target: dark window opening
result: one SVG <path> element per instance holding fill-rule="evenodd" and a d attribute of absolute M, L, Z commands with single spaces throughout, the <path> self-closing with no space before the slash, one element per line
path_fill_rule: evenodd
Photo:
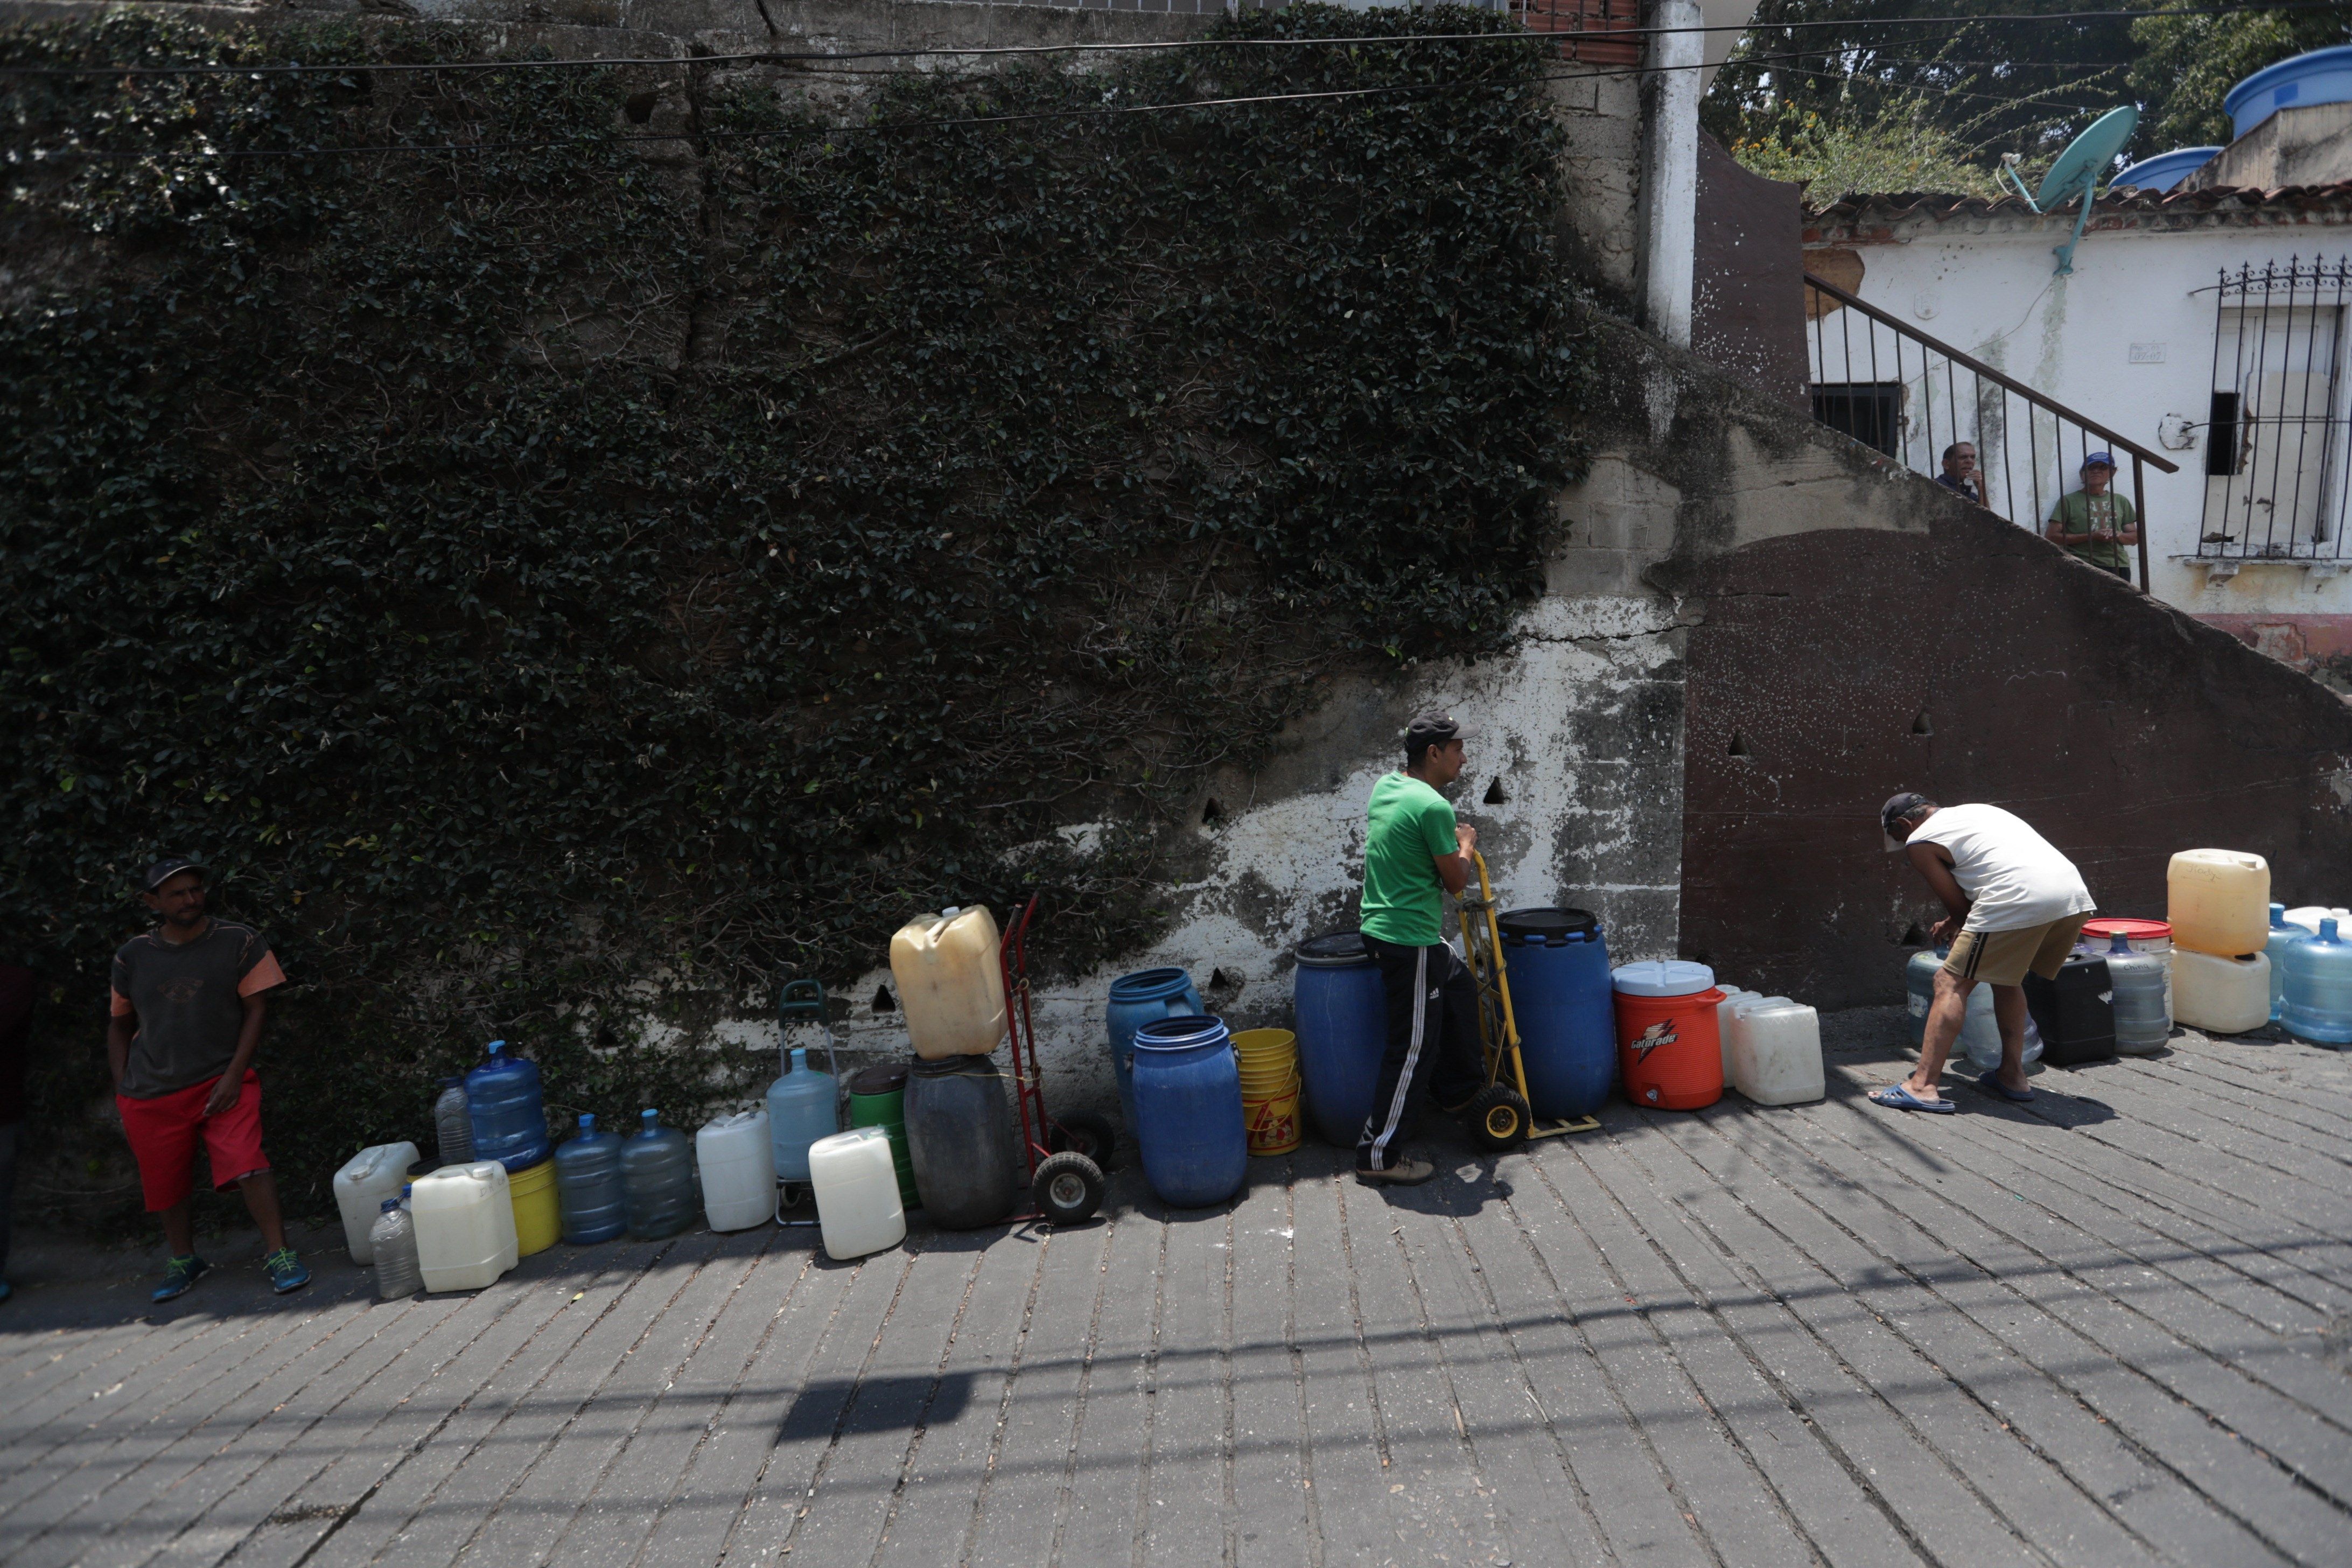
<path fill-rule="evenodd" d="M 1898 457 L 1903 385 L 1898 383 L 1813 384 L 1811 393 L 1814 419 L 1891 457 Z"/>
<path fill-rule="evenodd" d="M 2240 396 L 2236 392 L 2212 392 L 2209 417 L 2205 472 L 2211 477 L 2231 476 L 2241 472 L 2241 445 L 2239 426 Z"/>

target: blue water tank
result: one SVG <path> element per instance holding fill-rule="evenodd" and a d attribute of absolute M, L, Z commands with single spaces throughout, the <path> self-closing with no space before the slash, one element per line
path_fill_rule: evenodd
<path fill-rule="evenodd" d="M 473 1138 L 473 1157 L 477 1160 L 499 1160 L 511 1174 L 547 1160 L 553 1145 L 545 1116 L 540 1070 L 533 1062 L 507 1054 L 507 1042 L 496 1039 L 487 1046 L 487 1060 L 467 1074 L 465 1084 Z"/>
<path fill-rule="evenodd" d="M 1504 965 L 1519 1036 L 1531 1110 L 1538 1118 L 1556 1120 L 1591 1115 L 1605 1103 L 1615 1081 L 1617 1053 L 1611 973 L 1603 936 L 1597 919 L 1588 911 L 1562 907 L 1512 910 L 1498 917 Z"/>
<path fill-rule="evenodd" d="M 1135 1128 L 1137 1115 L 1132 1086 L 1133 1042 L 1137 1029 L 1144 1023 L 1173 1016 L 1197 1016 L 1203 1012 L 1203 1004 L 1189 974 L 1179 967 L 1156 967 L 1123 976 L 1112 983 L 1107 1015 L 1108 1037 L 1123 1117 L 1130 1131 Z"/>
<path fill-rule="evenodd" d="M 2226 94 L 2223 107 L 2232 119 L 2233 138 L 2243 138 L 2280 109 L 2352 100 L 2352 44 L 2307 52 L 2273 65 L 2242 79 Z"/>
<path fill-rule="evenodd" d="M 2323 917 L 2317 933 L 2288 946 L 2284 958 L 2287 967 L 2278 1020 L 2294 1037 L 2308 1041 L 2331 1044 L 2352 1043 L 2352 943 L 2340 939 L 2337 921 Z"/>
<path fill-rule="evenodd" d="M 1310 939 L 1297 948 L 1294 995 L 1295 1028 L 1307 1114 L 1326 1142 L 1352 1150 L 1369 1116 L 1386 1046 L 1385 994 L 1381 973 L 1357 931 L 1344 931 Z"/>
<path fill-rule="evenodd" d="M 837 1081 L 832 1074 L 811 1067 L 804 1047 L 793 1047 L 785 1064 L 789 1069 L 772 1084 L 766 1096 L 774 1170 L 779 1180 L 805 1184 L 811 1178 L 808 1152 L 811 1143 L 839 1132 Z"/>
<path fill-rule="evenodd" d="M 582 1114 L 578 1120 L 579 1134 L 559 1147 L 554 1155 L 558 1204 L 563 1240 L 577 1245 L 606 1241 L 619 1237 L 625 1228 L 625 1195 L 620 1160 L 623 1141 L 616 1134 L 596 1131 L 593 1114 Z"/>
<path fill-rule="evenodd" d="M 2222 151 L 2219 146 L 2196 146 L 2171 150 L 2137 162 L 2116 175 L 2110 183 L 2110 189 L 2129 186 L 2158 192 L 2168 191 Z"/>
<path fill-rule="evenodd" d="M 1147 1181 L 1162 1202 L 1178 1208 L 1203 1207 L 1223 1203 L 1243 1188 L 1248 1160 L 1237 1060 L 1226 1026 L 1217 1018 L 1195 1016 L 1147 1022 L 1138 1029 L 1134 1042 L 1135 1132 Z"/>

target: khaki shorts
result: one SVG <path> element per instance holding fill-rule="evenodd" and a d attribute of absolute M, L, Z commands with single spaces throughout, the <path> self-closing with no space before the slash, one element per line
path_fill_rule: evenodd
<path fill-rule="evenodd" d="M 2029 971 L 2053 980 L 2073 949 L 2090 913 L 2071 916 L 2039 926 L 1990 932 L 1963 932 L 1955 942 L 1943 968 L 1962 981 L 2003 985 L 2020 985 Z"/>

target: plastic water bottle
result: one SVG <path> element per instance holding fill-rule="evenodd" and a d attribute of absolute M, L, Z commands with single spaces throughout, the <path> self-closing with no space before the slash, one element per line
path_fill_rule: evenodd
<path fill-rule="evenodd" d="M 382 1300 L 404 1300 L 416 1295 L 423 1287 L 413 1220 L 399 1198 L 386 1198 L 370 1233 L 378 1294 Z"/>
<path fill-rule="evenodd" d="M 640 1239 L 658 1239 L 682 1231 L 696 1216 L 701 1205 L 690 1144 L 683 1132 L 660 1126 L 656 1109 L 642 1111 L 640 1131 L 623 1142 L 621 1163 L 628 1230 Z"/>
<path fill-rule="evenodd" d="M 583 1113 L 578 1118 L 579 1134 L 559 1147 L 553 1158 L 563 1239 L 577 1246 L 618 1238 L 626 1226 L 621 1159 L 625 1141 L 614 1134 L 595 1130 L 593 1114 Z"/>
<path fill-rule="evenodd" d="M 2278 1019 L 2297 1039 L 2327 1044 L 2352 1044 L 2352 945 L 2340 939 L 2337 921 L 2332 916 L 2319 921 L 2319 932 L 2290 946 L 2284 954 L 2287 970 Z"/>
<path fill-rule="evenodd" d="M 2286 919 L 2286 907 L 2282 903 L 2274 902 L 2269 905 L 2269 925 L 2264 950 L 2271 965 L 2270 1018 L 2273 1022 L 2280 1019 L 2283 1003 L 2283 989 L 2285 974 L 2285 950 L 2293 944 L 2306 939 L 2316 930 L 2316 921 L 2308 928 Z"/>
<path fill-rule="evenodd" d="M 469 1102 L 462 1079 L 454 1076 L 441 1079 L 442 1092 L 436 1100 L 434 1111 L 439 1162 L 443 1165 L 472 1163 L 474 1152 Z"/>
<path fill-rule="evenodd" d="M 2164 1047 L 2173 1026 L 2165 993 L 2168 967 L 2162 954 L 2135 952 L 2124 932 L 2112 935 L 2109 951 L 2105 955 L 2111 989 L 2115 1039 L 2118 1052 L 2135 1055 L 2150 1054 Z"/>

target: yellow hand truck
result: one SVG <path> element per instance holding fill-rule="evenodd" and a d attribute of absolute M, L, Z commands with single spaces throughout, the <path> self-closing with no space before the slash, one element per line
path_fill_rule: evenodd
<path fill-rule="evenodd" d="M 1463 1110 L 1470 1135 L 1478 1147 L 1493 1152 L 1508 1151 L 1529 1140 L 1599 1130 L 1597 1119 L 1588 1116 L 1553 1122 L 1537 1122 L 1531 1110 L 1490 879 L 1482 854 L 1471 852 L 1476 878 L 1475 895 L 1466 887 L 1458 900 L 1465 960 L 1478 992 L 1476 1014 L 1485 1064 L 1485 1084 Z M 1510 1079 L 1503 1080 L 1507 1063 Z"/>

